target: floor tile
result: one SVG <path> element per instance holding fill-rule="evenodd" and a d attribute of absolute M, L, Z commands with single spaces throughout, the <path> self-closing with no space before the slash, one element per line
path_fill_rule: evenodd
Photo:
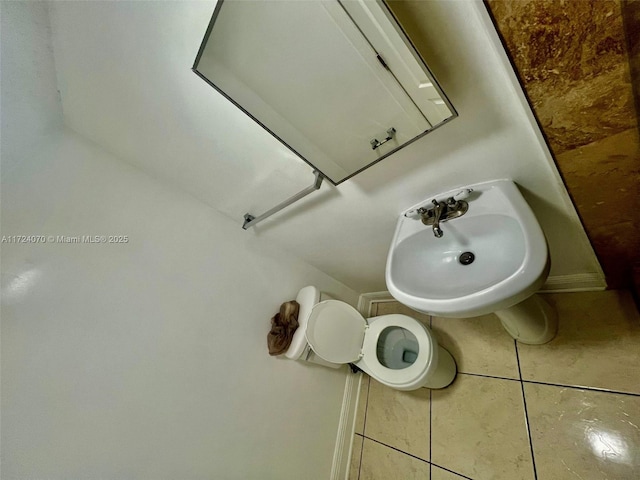
<path fill-rule="evenodd" d="M 461 476 L 446 470 L 440 468 L 432 464 L 431 473 L 431 480 L 462 480 L 468 477 Z"/>
<path fill-rule="evenodd" d="M 398 451 L 387 447 L 371 440 L 365 438 L 363 446 L 362 462 L 359 480 L 392 480 L 396 479 L 409 480 L 429 480 L 430 476 L 430 465 L 426 462 L 422 461 Z"/>
<path fill-rule="evenodd" d="M 519 379 L 516 352 L 513 338 L 507 333 L 496 316 L 492 314 L 480 317 L 460 319 L 432 317 L 432 330 L 441 346 L 450 352 L 457 362 L 458 372 L 488 375 Z"/>
<path fill-rule="evenodd" d="M 353 442 L 351 459 L 350 464 L 348 480 L 359 480 L 359 476 L 361 459 L 363 442 L 364 438 L 359 435 L 354 435 Z"/>
<path fill-rule="evenodd" d="M 640 397 L 628 395 L 535 384 L 525 384 L 525 394 L 537 470 L 539 480 L 554 480 L 564 478 L 573 478 L 585 480 L 637 480 L 640 476 Z"/>
<path fill-rule="evenodd" d="M 432 422 L 431 426 L 432 442 L 432 462 L 474 479 L 510 480 L 533 480 L 534 474 L 523 404 L 521 384 L 517 381 L 465 375 L 461 373 L 449 388 L 432 391 Z"/>
<path fill-rule="evenodd" d="M 377 302 L 376 305 L 375 315 L 377 316 L 391 314 L 401 314 L 409 316 L 418 320 L 427 325 L 429 325 L 429 315 L 418 312 L 396 301 L 392 301 L 388 302 Z"/>
<path fill-rule="evenodd" d="M 367 399 L 368 395 L 370 378 L 369 375 L 362 373 L 359 397 L 357 409 L 356 414 L 355 429 L 355 433 L 363 434 L 364 430 L 366 414 Z"/>
<path fill-rule="evenodd" d="M 637 375 L 640 370 L 640 319 L 629 291 L 613 291 L 552 294 L 543 295 L 556 308 L 559 316 L 559 329 L 557 337 L 546 345 L 535 346 L 518 344 L 518 350 L 523 379 L 550 383 L 601 388 L 640 394 L 640 382 Z"/>
<path fill-rule="evenodd" d="M 370 383 L 365 432 L 365 436 L 373 439 L 428 461 L 429 457 L 429 403 L 430 390 L 422 388 L 408 392 L 392 389 L 372 379 Z"/>

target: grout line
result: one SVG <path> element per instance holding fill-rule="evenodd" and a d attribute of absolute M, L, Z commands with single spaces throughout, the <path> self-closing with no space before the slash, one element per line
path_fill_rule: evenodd
<path fill-rule="evenodd" d="M 430 464 L 430 462 L 422 458 L 404 451 L 380 441 L 365 435 L 364 438 L 375 442 L 379 444 L 406 455 L 425 463 Z"/>
<path fill-rule="evenodd" d="M 366 424 L 368 408 L 368 404 L 370 387 L 370 382 L 371 380 L 368 374 L 367 376 L 366 374 L 367 380 L 366 399 L 365 404 L 365 408 L 363 424 L 363 432 L 362 437 L 363 437 L 359 463 L 358 470 L 358 480 L 359 480 L 361 474 L 362 462 L 364 450 L 364 438 L 367 438 L 363 435 L 366 431 Z M 362 375 L 366 375 L 363 372 Z"/>
<path fill-rule="evenodd" d="M 359 434 L 355 434 L 361 437 L 360 455 L 358 467 L 358 475 L 356 480 L 360 480 L 362 463 L 363 456 L 364 450 L 364 436 Z"/>
<path fill-rule="evenodd" d="M 366 426 L 368 410 L 368 405 L 370 389 L 370 384 L 371 380 L 370 376 L 363 373 L 362 374 L 367 376 L 367 385 L 366 394 L 365 409 L 363 423 L 363 436 L 365 432 L 366 434 Z"/>
<path fill-rule="evenodd" d="M 471 478 L 459 473 L 435 463 L 425 460 L 417 456 L 404 451 L 400 449 L 387 444 L 370 437 L 364 436 L 365 439 L 369 440 L 384 446 L 398 452 L 411 457 L 420 461 L 426 463 L 430 465 L 430 469 L 431 471 L 431 466 L 435 466 L 442 469 L 461 477 L 467 479 L 472 480 Z"/>
<path fill-rule="evenodd" d="M 527 383 L 541 385 L 551 386 L 574 389 L 591 391 L 603 393 L 608 393 L 612 394 L 632 396 L 636 397 L 640 397 L 640 393 L 636 393 L 626 392 L 595 387 L 578 386 L 572 385 L 560 384 L 545 382 L 530 380 L 523 380 L 522 383 Z"/>
<path fill-rule="evenodd" d="M 511 381 L 519 382 L 522 380 L 512 378 L 497 376 L 482 374 L 471 373 L 458 371 L 457 373 L 459 374 L 472 376 L 488 378 L 499 379 Z"/>
<path fill-rule="evenodd" d="M 524 383 L 522 379 L 522 375 L 517 341 L 514 338 L 514 343 L 517 363 L 523 402 L 524 411 L 525 417 L 525 423 L 530 447 L 534 477 L 535 480 L 537 480 L 537 473 L 535 457 L 530 425 L 529 422 L 525 391 L 524 387 Z"/>
<path fill-rule="evenodd" d="M 532 380 L 521 380 L 505 377 L 490 375 L 465 372 L 458 371 L 458 374 L 465 375 L 488 378 L 499 379 L 534 384 L 567 388 L 590 391 L 623 395 L 638 397 L 640 397 L 640 393 L 627 392 L 602 388 L 597 387 L 581 386 L 555 383 Z"/>
<path fill-rule="evenodd" d="M 521 364 L 520 364 L 518 347 L 517 340 L 514 339 L 513 342 L 514 342 L 514 346 L 516 357 L 517 365 L 519 380 L 522 384 L 523 381 L 521 369 Z"/>
<path fill-rule="evenodd" d="M 472 480 L 471 478 L 459 473 L 447 468 L 434 463 L 431 463 L 431 465 L 436 467 L 454 474 L 460 477 L 465 479 Z"/>

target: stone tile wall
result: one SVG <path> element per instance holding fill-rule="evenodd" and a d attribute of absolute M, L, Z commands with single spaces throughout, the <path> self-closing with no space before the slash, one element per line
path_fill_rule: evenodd
<path fill-rule="evenodd" d="M 486 3 L 555 156 L 557 164 L 603 267 L 610 287 L 623 287 L 632 285 L 633 265 L 640 261 L 640 149 L 637 106 L 640 102 L 634 95 L 634 86 L 640 90 L 640 2 L 636 0 L 487 0 Z"/>
<path fill-rule="evenodd" d="M 630 71 L 634 93 L 636 110 L 639 120 L 640 118 L 640 0 L 623 0 L 622 5 L 622 11 L 628 50 L 630 67 Z M 636 301 L 640 306 L 640 264 L 636 263 L 633 268 L 633 280 L 636 296 Z M 639 132 L 640 130 L 640 120 L 639 121 Z M 640 187 L 635 188 L 640 189 Z"/>
<path fill-rule="evenodd" d="M 627 43 L 628 52 L 629 56 L 630 70 L 635 99 L 636 111 L 640 118 L 640 0 L 622 0 L 622 13 Z"/>

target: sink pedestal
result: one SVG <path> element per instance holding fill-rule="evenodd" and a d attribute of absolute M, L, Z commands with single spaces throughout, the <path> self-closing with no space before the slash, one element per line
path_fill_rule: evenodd
<path fill-rule="evenodd" d="M 499 310 L 494 312 L 499 318 L 503 326 L 512 337 L 522 343 L 529 344 L 543 344 L 552 340 L 555 336 L 557 332 L 558 321 L 556 310 L 538 295 L 535 294 L 525 300 L 507 309 Z"/>

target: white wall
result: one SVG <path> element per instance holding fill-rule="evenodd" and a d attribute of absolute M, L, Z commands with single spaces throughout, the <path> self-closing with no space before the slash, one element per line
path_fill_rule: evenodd
<path fill-rule="evenodd" d="M 345 300 L 356 302 L 355 292 L 263 238 L 247 235 L 232 221 L 192 197 L 128 165 L 73 132 L 57 129 L 60 106 L 47 100 L 56 97 L 45 4 L 37 2 L 2 2 L 2 124 L 16 134 L 2 139 L 2 235 L 129 235 L 127 244 L 2 244 L 2 479 L 48 478 L 124 478 L 151 479 L 170 478 L 271 479 L 329 478 L 346 373 L 268 357 L 266 346 L 269 319 L 281 302 L 292 298 L 300 287 L 312 283 Z M 33 106 L 30 115 L 21 114 Z"/>
<path fill-rule="evenodd" d="M 34 5 L 29 8 L 22 7 L 3 1 L 1 22 L 2 40 L 2 55 L 0 59 L 2 87 L 1 97 L 2 109 L 0 134 L 2 139 L 1 152 L 3 157 L 11 157 L 13 165 L 28 156 L 28 152 L 39 147 L 38 143 L 46 143 L 50 135 L 58 133 L 62 127 L 62 110 L 56 84 L 56 76 L 54 64 L 49 17 L 45 5 Z M 29 52 L 29 62 L 25 61 L 23 52 Z M 8 85 L 20 88 L 5 88 Z M 3 173 L 7 174 L 6 166 Z"/>
<path fill-rule="evenodd" d="M 384 265 L 398 214 L 415 203 L 457 186 L 503 177 L 513 178 L 523 189 L 548 238 L 552 259 L 552 276 L 590 273 L 603 278 L 598 264 L 528 107 L 481 1 L 414 1 L 410 3 L 426 57 L 460 117 L 337 188 L 328 186 L 244 235 L 270 239 L 358 291 L 384 290 Z M 215 2 L 124 2 L 55 2 L 52 11 L 54 50 L 66 124 L 129 162 L 170 181 L 229 216 L 239 228 L 244 213 L 260 213 L 313 181 L 310 169 L 290 156 L 276 141 L 190 71 Z"/>

